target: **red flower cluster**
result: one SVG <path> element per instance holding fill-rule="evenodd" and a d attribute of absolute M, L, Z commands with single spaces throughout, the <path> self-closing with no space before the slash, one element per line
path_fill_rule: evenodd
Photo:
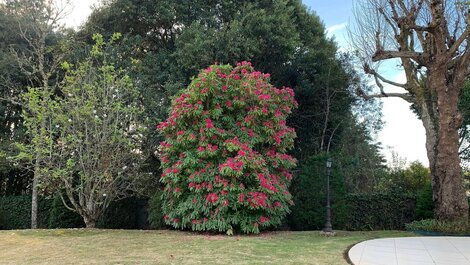
<path fill-rule="evenodd" d="M 210 193 L 208 194 L 207 194 L 206 198 L 206 202 L 214 203 L 217 202 L 218 198 L 218 195 L 215 193 Z"/>
<path fill-rule="evenodd" d="M 258 206 L 266 207 L 267 205 L 266 200 L 267 202 L 268 197 L 265 193 L 261 192 L 249 192 L 248 195 L 248 200 L 247 200 L 251 207 L 260 207 Z"/>
<path fill-rule="evenodd" d="M 219 166 L 220 171 L 221 170 L 226 167 L 228 167 L 232 169 L 230 170 L 237 171 L 241 171 L 244 165 L 244 162 L 242 161 L 238 161 L 233 158 L 228 158 L 228 160 L 224 163 Z"/>

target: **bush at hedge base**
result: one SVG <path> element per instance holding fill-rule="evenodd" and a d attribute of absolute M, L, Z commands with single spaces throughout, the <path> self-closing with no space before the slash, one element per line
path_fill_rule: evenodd
<path fill-rule="evenodd" d="M 245 233 L 257 233 L 261 230 L 280 224 L 288 211 L 293 199 L 288 189 L 292 174 L 288 171 L 295 166 L 296 160 L 285 152 L 292 148 L 295 135 L 294 129 L 286 126 L 286 118 L 296 106 L 293 90 L 289 88 L 277 89 L 269 84 L 269 75 L 254 70 L 249 62 L 238 63 L 235 68 L 229 65 L 213 65 L 202 71 L 180 95 L 173 99 L 168 119 L 157 126 L 166 140 L 160 144 L 162 169 L 161 181 L 165 184 L 163 199 L 164 222 L 176 228 L 188 228 L 199 231 L 223 231 L 229 233 L 240 230 Z"/>

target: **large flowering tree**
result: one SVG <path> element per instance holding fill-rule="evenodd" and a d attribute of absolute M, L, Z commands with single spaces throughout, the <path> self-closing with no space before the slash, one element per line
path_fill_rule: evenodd
<path fill-rule="evenodd" d="M 164 222 L 176 228 L 190 228 L 197 231 L 225 231 L 230 234 L 233 230 L 240 230 L 246 233 L 258 233 L 261 229 L 280 224 L 283 218 L 289 211 L 289 206 L 292 202 L 288 187 L 292 176 L 289 170 L 295 166 L 296 160 L 285 152 L 294 146 L 295 130 L 286 126 L 286 118 L 297 105 L 292 88 L 278 89 L 269 84 L 269 75 L 255 71 L 249 62 L 241 62 L 234 68 L 229 65 L 213 65 L 202 71 L 180 95 L 172 101 L 169 118 L 157 126 L 158 130 L 166 136 L 160 147 L 163 171 L 161 180 L 165 185 L 163 197 Z"/>

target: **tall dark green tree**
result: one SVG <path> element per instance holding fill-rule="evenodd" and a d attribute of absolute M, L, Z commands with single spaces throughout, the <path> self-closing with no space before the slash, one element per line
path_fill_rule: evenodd
<path fill-rule="evenodd" d="M 121 47 L 137 70 L 131 74 L 144 94 L 142 101 L 147 107 L 146 115 L 153 124 L 165 118 L 170 98 L 189 83 L 198 70 L 216 62 L 234 64 L 238 61 L 251 61 L 256 68 L 263 72 L 271 72 L 273 86 L 288 86 L 294 88 L 299 106 L 288 122 L 296 131 L 298 136 L 293 153 L 301 164 L 311 156 L 323 152 L 339 150 L 349 156 L 348 169 L 364 168 L 364 164 L 351 162 L 358 160 L 357 156 L 368 156 L 368 168 L 375 168 L 367 173 L 369 179 L 375 178 L 375 169 L 380 167 L 381 161 L 377 146 L 372 144 L 369 125 L 359 124 L 357 117 L 376 113 L 380 105 L 358 99 L 353 93 L 355 86 L 362 86 L 361 79 L 352 67 L 348 56 L 339 56 L 336 44 L 325 36 L 325 28 L 318 16 L 302 4 L 300 0 L 262 0 L 252 1 L 238 0 L 190 1 L 168 1 L 111 0 L 105 2 L 94 11 L 87 22 L 78 34 L 79 38 L 87 40 L 95 31 L 108 36 L 115 32 L 121 32 L 124 36 Z M 154 153 L 160 138 L 150 129 L 144 146 L 149 158 L 149 167 L 157 176 L 159 162 Z M 348 183 L 358 183 L 364 174 L 349 175 Z M 360 130 L 355 139 L 351 139 L 352 130 Z M 349 140 L 342 140 L 349 135 Z"/>

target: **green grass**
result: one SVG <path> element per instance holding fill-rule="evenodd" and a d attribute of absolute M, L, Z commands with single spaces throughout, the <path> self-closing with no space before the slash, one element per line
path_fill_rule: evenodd
<path fill-rule="evenodd" d="M 351 232 L 339 231 L 335 237 L 321 237 L 317 231 L 307 232 L 274 232 L 253 236 L 232 236 L 196 234 L 187 232 L 172 231 L 103 230 L 71 229 L 69 230 L 22 230 L 0 231 L 0 263 L 17 264 L 319 264 L 323 265 L 334 264 L 347 264 L 343 256 L 346 249 L 353 244 L 372 238 L 411 236 L 411 233 L 395 231 Z"/>

